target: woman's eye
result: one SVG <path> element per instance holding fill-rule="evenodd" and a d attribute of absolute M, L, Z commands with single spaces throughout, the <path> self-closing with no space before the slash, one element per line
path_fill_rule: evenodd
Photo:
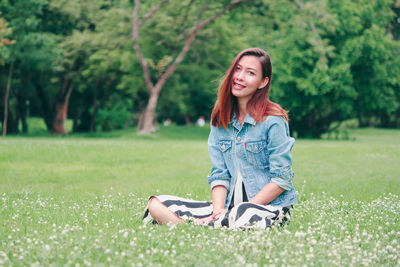
<path fill-rule="evenodd" d="M 255 75 L 255 73 L 250 71 L 249 74 L 251 75 Z"/>

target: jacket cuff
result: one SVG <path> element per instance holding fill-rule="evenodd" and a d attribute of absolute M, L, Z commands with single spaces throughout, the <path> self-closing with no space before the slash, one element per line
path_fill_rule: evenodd
<path fill-rule="evenodd" d="M 212 189 L 216 186 L 222 185 L 223 186 L 228 190 L 229 184 L 229 182 L 225 180 L 215 180 L 210 183 L 211 189 Z"/>
<path fill-rule="evenodd" d="M 285 178 L 281 177 L 274 177 L 271 179 L 271 183 L 272 182 L 276 184 L 280 187 L 284 189 L 285 190 L 290 190 L 292 188 L 292 184 L 288 179 L 284 177 Z"/>

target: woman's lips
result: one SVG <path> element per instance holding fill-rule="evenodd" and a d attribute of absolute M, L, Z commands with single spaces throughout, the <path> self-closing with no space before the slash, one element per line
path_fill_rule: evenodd
<path fill-rule="evenodd" d="M 241 89 L 245 88 L 245 86 L 235 82 L 233 84 L 233 88 L 237 89 Z"/>

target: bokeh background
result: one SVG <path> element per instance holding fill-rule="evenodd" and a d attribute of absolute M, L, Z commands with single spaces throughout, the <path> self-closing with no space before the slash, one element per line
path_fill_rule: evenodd
<path fill-rule="evenodd" d="M 345 125 L 358 127 L 371 126 L 390 128 L 400 128 L 400 0 L 277 0 L 231 1 L 153 0 L 143 1 L 137 10 L 138 42 L 143 59 L 141 65 L 133 39 L 134 11 L 140 1 L 126 0 L 1 0 L 0 5 L 0 115 L 2 134 L 30 134 L 41 121 L 48 132 L 55 134 L 108 131 L 125 128 L 137 128 L 146 109 L 152 91 L 146 83 L 143 61 L 147 66 L 151 84 L 156 85 L 187 45 L 195 27 L 218 14 L 211 22 L 196 31 L 182 60 L 168 77 L 159 92 L 152 124 L 157 125 L 166 121 L 178 124 L 195 123 L 201 116 L 208 120 L 215 100 L 219 82 L 236 54 L 244 48 L 261 47 L 271 55 L 273 66 L 271 99 L 290 111 L 290 124 L 294 137 L 319 137 L 324 134 L 336 131 Z"/>

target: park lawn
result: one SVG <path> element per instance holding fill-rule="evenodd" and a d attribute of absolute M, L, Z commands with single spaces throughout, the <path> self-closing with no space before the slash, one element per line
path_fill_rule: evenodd
<path fill-rule="evenodd" d="M 400 201 L 400 130 L 361 129 L 350 130 L 350 140 L 297 140 L 293 150 L 296 189 L 300 199 L 293 212 L 292 222 L 288 226 L 267 231 L 245 231 L 217 230 L 186 224 L 176 227 L 142 226 L 141 219 L 148 195 L 162 193 L 210 201 L 210 189 L 205 180 L 210 168 L 207 150 L 208 128 L 169 126 L 150 136 L 139 136 L 132 130 L 117 131 L 104 134 L 89 134 L 64 137 L 9 137 L 0 139 L 0 265 L 100 265 L 133 265 L 137 266 L 194 265 L 198 266 L 223 265 L 352 265 L 382 265 L 395 266 L 400 264 L 400 229 L 399 225 Z"/>

